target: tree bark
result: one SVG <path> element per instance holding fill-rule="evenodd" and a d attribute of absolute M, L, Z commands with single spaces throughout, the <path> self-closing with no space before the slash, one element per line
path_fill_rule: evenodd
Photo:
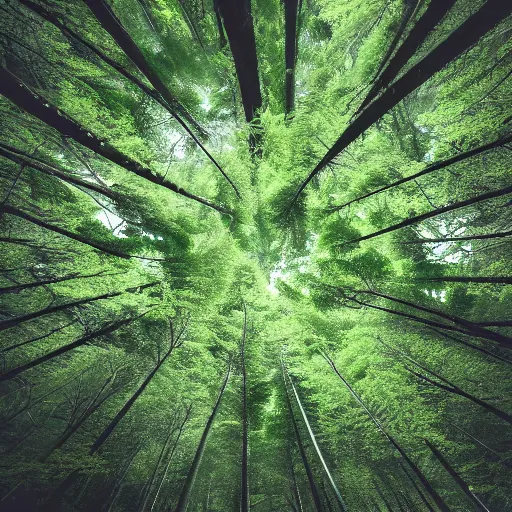
<path fill-rule="evenodd" d="M 366 130 L 403 99 L 460 55 L 474 45 L 496 25 L 505 19 L 512 10 L 512 6 L 508 3 L 501 0 L 488 0 L 481 8 L 456 29 L 440 44 L 387 89 L 352 122 L 300 186 L 292 200 L 291 205 L 295 203 L 301 193 L 315 176 L 334 158 Z"/>
<path fill-rule="evenodd" d="M 247 402 L 247 375 L 245 361 L 245 348 L 247 329 L 247 309 L 245 303 L 243 304 L 244 318 L 243 329 L 241 343 L 242 397 L 242 456 L 241 479 L 241 501 L 240 512 L 249 512 L 250 504 L 248 474 L 248 425 Z"/>
<path fill-rule="evenodd" d="M 407 177 L 398 180 L 347 202 L 341 205 L 330 207 L 327 213 L 333 213 L 342 209 L 352 204 L 377 194 L 431 173 L 472 157 L 495 148 L 499 148 L 512 141 L 512 135 L 508 135 L 490 143 L 459 154 L 447 159 L 428 165 L 425 169 Z M 446 241 L 449 239 L 438 239 L 441 241 Z M 416 243 L 414 242 L 403 242 L 406 243 Z"/>
<path fill-rule="evenodd" d="M 122 295 L 124 293 L 133 293 L 134 291 L 146 289 L 160 284 L 160 282 L 155 282 L 135 287 L 131 287 L 121 291 L 107 293 L 90 298 L 83 299 L 56 306 L 45 308 L 41 310 L 17 317 L 10 319 L 4 320 L 0 322 L 0 331 L 16 326 L 22 323 L 70 308 L 100 300 L 111 298 Z"/>
<path fill-rule="evenodd" d="M 145 313 L 131 318 L 115 322 L 109 325 L 78 339 L 78 340 L 59 348 L 26 364 L 20 366 L 1 374 L 0 375 L 0 382 L 12 379 L 20 374 L 45 362 L 53 359 L 78 347 L 86 345 L 92 340 L 100 336 L 108 335 L 140 318 L 148 312 L 147 310 Z"/>
<path fill-rule="evenodd" d="M 220 391 L 218 397 L 211 414 L 207 421 L 197 449 L 183 486 L 174 512 L 186 512 L 189 500 L 204 451 L 209 433 L 220 405 L 222 397 L 227 385 L 231 371 L 231 367 L 229 367 L 225 377 Z"/>
<path fill-rule="evenodd" d="M 457 484 L 462 491 L 466 494 L 476 508 L 481 511 L 486 512 L 490 512 L 489 510 L 482 502 L 470 489 L 468 485 L 464 480 L 455 470 L 449 463 L 445 457 L 441 453 L 431 442 L 425 439 L 425 443 Z"/>
<path fill-rule="evenodd" d="M 321 353 L 322 356 L 347 388 L 353 397 L 363 408 L 374 424 L 377 428 L 400 454 L 411 469 L 415 474 L 425 489 L 429 494 L 442 512 L 450 512 L 450 509 L 438 493 L 437 493 L 423 473 L 409 457 L 403 449 L 398 443 L 384 428 L 380 422 L 371 412 L 361 398 L 357 393 L 340 373 L 332 360 L 326 355 Z"/>
<path fill-rule="evenodd" d="M 437 216 L 442 214 L 473 205 L 483 201 L 507 195 L 512 193 L 512 185 L 504 188 L 485 193 L 469 199 L 457 202 L 451 204 L 405 220 L 391 226 L 367 235 L 356 238 L 339 244 L 338 247 L 343 247 L 349 244 L 357 243 L 366 240 L 371 239 L 396 230 L 416 224 L 420 222 Z"/>
<path fill-rule="evenodd" d="M 299 0 L 283 0 L 284 5 L 285 27 L 285 114 L 287 115 L 293 111 L 295 106 L 295 72 L 297 44 L 297 21 L 299 5 Z"/>
<path fill-rule="evenodd" d="M 122 153 L 107 142 L 102 140 L 66 116 L 61 114 L 57 108 L 39 96 L 35 95 L 14 75 L 4 68 L 0 68 L 0 93 L 20 108 L 60 132 L 63 137 L 70 138 L 99 155 L 133 173 L 151 182 L 164 187 L 180 195 L 193 200 L 224 214 L 228 213 L 227 209 L 203 198 L 190 193 L 173 183 L 153 173 L 153 171 Z"/>
<path fill-rule="evenodd" d="M 295 435 L 297 445 L 307 477 L 314 505 L 316 512 L 323 512 L 324 510 L 320 496 L 317 483 L 316 482 L 311 468 L 308 461 L 307 457 L 301 438 L 297 423 L 293 411 L 287 385 L 284 363 L 281 362 L 284 386 L 286 399 L 289 412 L 290 420 L 292 424 Z"/>
<path fill-rule="evenodd" d="M 103 246 L 80 235 L 46 222 L 19 209 L 9 205 L 5 205 L 0 207 L 0 212 L 4 212 L 23 219 L 34 224 L 89 246 L 106 254 L 107 254 L 125 259 L 142 259 L 152 261 L 169 261 L 164 258 L 155 258 L 132 255 Z"/>

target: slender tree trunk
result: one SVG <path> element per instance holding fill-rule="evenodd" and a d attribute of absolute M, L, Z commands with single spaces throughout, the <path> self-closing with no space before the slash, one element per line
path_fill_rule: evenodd
<path fill-rule="evenodd" d="M 417 216 L 412 217 L 393 225 L 378 231 L 342 243 L 337 247 L 343 247 L 349 244 L 357 243 L 366 240 L 370 239 L 407 227 L 411 226 L 423 221 L 440 215 L 449 212 L 495 198 L 501 197 L 512 193 L 512 185 L 501 189 L 485 193 L 475 197 L 448 205 Z"/>
<path fill-rule="evenodd" d="M 125 259 L 135 258 L 136 259 L 143 259 L 153 261 L 168 261 L 164 258 L 154 258 L 131 255 L 126 253 L 109 248 L 88 239 L 80 235 L 46 222 L 19 209 L 8 205 L 0 206 L 0 212 L 4 212 L 25 220 L 48 230 L 59 234 L 89 246 L 104 253 Z"/>
<path fill-rule="evenodd" d="M 128 325 L 148 313 L 148 310 L 142 314 L 135 317 L 130 318 L 115 322 L 103 328 L 86 335 L 71 343 L 33 360 L 26 364 L 19 366 L 4 373 L 0 374 L 0 382 L 12 379 L 20 374 L 45 362 L 53 359 L 76 348 L 87 344 L 98 337 L 110 334 L 124 326 Z"/>
<path fill-rule="evenodd" d="M 496 342 L 505 347 L 512 348 L 512 338 L 494 332 L 484 328 L 473 322 L 469 321 L 450 313 L 445 313 L 441 311 L 426 307 L 401 299 L 385 294 L 369 290 L 357 290 L 356 293 L 363 293 L 386 299 L 395 302 L 444 319 L 459 325 L 466 329 L 468 331 L 474 336 Z"/>
<path fill-rule="evenodd" d="M 409 94 L 446 66 L 464 52 L 473 46 L 488 32 L 496 25 L 506 18 L 512 10 L 512 5 L 500 0 L 488 0 L 481 8 L 456 29 L 439 45 L 401 77 L 393 83 L 393 87 L 387 89 L 352 122 L 300 186 L 292 200 L 292 206 L 299 196 L 313 178 L 334 158 L 365 131 Z"/>
<path fill-rule="evenodd" d="M 284 5 L 285 25 L 285 110 L 285 114 L 289 114 L 294 110 L 295 104 L 295 71 L 296 61 L 297 39 L 297 23 L 299 4 L 299 0 L 283 0 Z"/>
<path fill-rule="evenodd" d="M 450 509 L 441 497 L 433 487 L 420 469 L 409 457 L 403 449 L 398 443 L 384 428 L 380 422 L 371 412 L 361 398 L 340 373 L 332 360 L 326 355 L 321 353 L 322 356 L 347 388 L 355 400 L 360 404 L 377 428 L 400 454 L 419 480 L 428 493 L 442 512 L 450 512 Z"/>
<path fill-rule="evenodd" d="M 250 0 L 216 0 L 217 8 L 222 18 L 224 27 L 233 57 L 237 74 L 246 121 L 251 122 L 262 105 L 258 68 L 258 64 L 253 21 Z"/>
<path fill-rule="evenodd" d="M 209 433 L 220 405 L 222 397 L 227 385 L 231 371 L 231 367 L 229 367 L 224 380 L 216 402 L 209 418 L 206 424 L 193 460 L 184 483 L 174 512 L 186 512 L 189 500 L 204 451 Z"/>
<path fill-rule="evenodd" d="M 382 73 L 375 82 L 359 109 L 358 113 L 365 108 L 379 93 L 383 89 L 388 88 L 392 82 L 398 75 L 400 71 L 408 62 L 413 56 L 428 36 L 441 21 L 445 15 L 455 3 L 455 0 L 431 0 L 425 12 L 411 30 L 409 34 L 404 41 Z M 405 25 L 402 29 L 401 36 L 405 28 Z"/>
<path fill-rule="evenodd" d="M 435 510 L 431 505 L 421 490 L 418 486 L 416 482 L 409 473 L 406 469 L 404 465 L 400 462 L 400 466 L 408 479 L 409 480 L 416 491 L 422 502 L 425 505 L 426 509 L 430 512 L 435 512 Z"/>
<path fill-rule="evenodd" d="M 329 213 L 333 213 L 342 209 L 352 204 L 377 194 L 431 173 L 435 171 L 443 169 L 459 162 L 493 149 L 501 147 L 512 141 L 512 135 L 508 135 L 490 143 L 459 154 L 447 159 L 428 165 L 425 169 L 407 177 L 398 180 L 392 183 L 360 196 L 341 205 L 335 206 L 329 208 Z M 448 241 L 448 238 L 435 239 L 432 241 Z M 405 243 L 423 243 L 419 241 L 415 242 L 402 242 Z M 454 240 L 465 239 L 463 238 L 455 238 Z"/>
<path fill-rule="evenodd" d="M 89 454 L 92 455 L 98 450 L 113 432 L 118 424 L 126 415 L 139 397 L 165 362 L 173 352 L 175 346 L 171 344 L 171 347 L 165 355 L 148 375 L 136 391 L 125 404 L 103 431 L 90 448 Z"/>
<path fill-rule="evenodd" d="M 41 310 L 17 317 L 1 321 L 0 322 L 0 331 L 17 326 L 25 322 L 81 305 L 91 303 L 100 300 L 116 297 L 128 292 L 131 293 L 158 285 L 161 282 L 153 282 L 137 287 L 131 287 L 121 291 L 102 294 L 91 298 L 82 299 L 67 303 L 51 307 L 45 308 Z"/>
<path fill-rule="evenodd" d="M 84 128 L 59 111 L 55 106 L 39 96 L 35 95 L 14 75 L 4 68 L 0 68 L 0 93 L 20 108 L 58 131 L 62 136 L 70 138 L 99 155 L 129 171 L 151 182 L 164 187 L 180 195 L 193 200 L 224 214 L 229 212 L 225 208 L 212 203 L 205 199 L 190 193 L 171 182 L 154 173 L 151 169 L 145 167 L 121 152 L 108 143 Z"/>
<path fill-rule="evenodd" d="M 72 274 L 71 275 L 54 278 L 28 283 L 15 285 L 7 287 L 0 287 L 0 295 L 10 293 L 20 293 L 21 291 L 51 284 L 66 282 L 72 280 L 82 279 L 86 279 L 101 276 L 109 276 L 122 274 L 120 272 L 113 274 L 105 274 L 105 271 L 101 271 L 93 274 L 84 275 Z"/>
<path fill-rule="evenodd" d="M 324 510 L 320 496 L 317 483 L 316 482 L 311 468 L 308 461 L 307 457 L 301 438 L 297 423 L 295 419 L 287 386 L 285 369 L 283 361 L 281 363 L 286 399 L 288 407 L 290 419 L 295 435 L 297 445 L 307 477 L 315 509 L 318 512 L 322 512 Z"/>
<path fill-rule="evenodd" d="M 296 389 L 291 378 L 285 368 L 285 376 L 287 377 L 297 402 L 298 406 L 311 439 L 313 445 L 323 467 L 337 500 L 338 507 L 342 512 L 346 512 L 346 506 L 339 490 L 335 483 L 319 447 L 305 411 L 303 407 Z"/>
<path fill-rule="evenodd" d="M 244 319 L 241 343 L 241 359 L 242 381 L 242 456 L 241 479 L 241 501 L 240 512 L 249 512 L 250 504 L 248 474 L 248 425 L 247 402 L 247 375 L 245 361 L 245 348 L 247 329 L 247 311 L 245 303 L 243 304 L 244 314 Z"/>
<path fill-rule="evenodd" d="M 484 512 L 490 512 L 489 510 L 475 494 L 471 491 L 469 486 L 459 474 L 455 470 L 449 463 L 445 457 L 441 453 L 429 440 L 425 440 L 425 442 L 435 456 L 443 466 L 457 484 L 470 500 L 477 509 Z"/>
<path fill-rule="evenodd" d="M 119 200 L 119 195 L 111 190 L 107 189 L 74 177 L 52 165 L 46 164 L 38 159 L 10 146 L 0 143 L 0 155 L 14 162 L 26 165 L 34 169 L 47 175 L 56 177 L 63 181 L 78 187 L 93 191 L 116 202 Z"/>
<path fill-rule="evenodd" d="M 290 483 L 291 491 L 293 498 L 294 502 L 292 507 L 295 512 L 303 512 L 302 503 L 297 483 L 293 460 L 292 455 L 291 447 L 291 443 L 288 443 L 287 448 L 287 454 L 288 464 L 290 472 Z"/>
<path fill-rule="evenodd" d="M 139 48 L 125 29 L 108 4 L 103 0 L 84 0 L 84 2 L 89 8 L 104 30 L 108 32 L 127 56 L 148 80 L 154 88 L 171 110 L 167 109 L 176 120 L 182 127 L 186 131 L 228 182 L 239 198 L 241 197 L 238 189 L 222 168 L 205 147 L 184 122 L 182 117 L 188 121 L 196 130 L 201 136 L 205 137 L 206 133 L 185 108 L 178 101 L 148 62 Z"/>
<path fill-rule="evenodd" d="M 182 434 L 184 427 L 188 420 L 190 416 L 191 410 L 191 405 L 186 409 L 184 418 L 179 428 L 177 437 L 176 437 L 169 455 L 167 458 L 167 462 L 156 492 L 149 512 L 153 512 L 160 493 L 162 487 L 165 481 L 173 456 L 178 444 Z"/>
<path fill-rule="evenodd" d="M 512 284 L 512 277 L 500 276 L 501 277 L 490 276 L 486 277 L 480 276 L 443 276 L 439 277 L 435 277 L 415 278 L 414 281 L 429 282 L 451 282 L 474 283 L 480 283 L 503 284 Z"/>

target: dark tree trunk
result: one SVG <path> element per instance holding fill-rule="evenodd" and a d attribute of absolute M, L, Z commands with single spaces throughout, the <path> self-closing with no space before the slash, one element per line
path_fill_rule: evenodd
<path fill-rule="evenodd" d="M 306 453 L 303 445 L 298 427 L 293 411 L 287 385 L 285 368 L 282 362 L 282 367 L 283 379 L 287 404 L 289 412 L 290 421 L 291 421 L 295 436 L 297 445 L 307 477 L 312 497 L 316 512 L 322 512 L 324 510 L 317 484 L 314 477 L 313 472 L 308 461 Z"/>
<path fill-rule="evenodd" d="M 421 490 L 418 486 L 416 482 L 409 473 L 405 467 L 401 462 L 400 466 L 405 474 L 408 480 L 409 480 L 416 491 L 422 502 L 425 506 L 429 512 L 435 512 L 434 508 L 431 505 Z"/>
<path fill-rule="evenodd" d="M 508 277 L 502 276 L 498 277 L 468 276 L 442 276 L 440 277 L 416 278 L 415 277 L 415 281 L 428 282 L 451 282 L 474 283 L 481 283 L 512 284 L 512 277 Z"/>
<path fill-rule="evenodd" d="M 50 176 L 54 176 L 66 182 L 78 187 L 93 191 L 116 202 L 121 198 L 118 194 L 110 190 L 72 176 L 52 165 L 47 164 L 15 148 L 0 143 L 0 155 L 14 162 L 26 165 L 34 169 Z"/>
<path fill-rule="evenodd" d="M 176 193 L 212 208 L 221 213 L 227 213 L 226 209 L 188 192 L 175 184 L 153 173 L 153 171 L 120 152 L 107 142 L 103 141 L 91 132 L 85 129 L 65 115 L 61 114 L 57 108 L 39 96 L 34 95 L 17 77 L 4 68 L 0 68 L 0 93 L 20 108 L 58 131 L 62 136 L 70 138 L 99 155 L 133 173 L 151 182 L 164 187 Z"/>
<path fill-rule="evenodd" d="M 507 195 L 512 193 L 512 185 L 501 189 L 485 193 L 469 199 L 457 202 L 451 204 L 405 220 L 391 226 L 370 234 L 353 239 L 339 244 L 340 247 L 370 239 L 380 236 L 387 233 L 395 231 L 402 228 L 414 225 L 420 222 L 437 216 L 449 212 L 462 208 L 476 204 L 483 201 Z"/>
<path fill-rule="evenodd" d="M 321 354 L 332 369 L 344 384 L 354 398 L 363 408 L 377 428 L 400 454 L 419 480 L 441 511 L 446 512 L 450 512 L 450 509 L 441 497 L 435 490 L 422 472 L 414 462 L 409 457 L 403 449 L 398 443 L 384 428 L 380 422 L 371 412 L 361 398 L 340 373 L 332 360 L 327 355 Z"/>
<path fill-rule="evenodd" d="M 0 206 L 0 212 L 4 212 L 23 219 L 34 224 L 89 246 L 106 254 L 107 254 L 125 259 L 135 258 L 136 259 L 144 259 L 154 261 L 168 261 L 164 258 L 154 258 L 132 255 L 103 246 L 80 235 L 46 222 L 19 209 L 8 205 Z"/>
<path fill-rule="evenodd" d="M 85 304 L 122 295 L 124 293 L 131 293 L 158 285 L 161 282 L 155 282 L 143 285 L 139 287 L 133 287 L 120 291 L 106 293 L 95 297 L 83 299 L 56 306 L 50 307 L 31 313 L 10 319 L 4 320 L 0 322 L 0 331 L 13 327 L 25 322 L 74 307 Z"/>
<path fill-rule="evenodd" d="M 297 44 L 297 22 L 299 6 L 299 0 L 283 0 L 284 5 L 285 25 L 285 110 L 285 114 L 288 114 L 294 110 L 295 104 L 295 72 Z"/>
<path fill-rule="evenodd" d="M 250 123 L 261 108 L 262 104 L 258 71 L 258 64 L 254 29 L 250 0 L 216 0 L 216 6 L 222 18 L 224 27 L 233 57 L 246 119 Z"/>
<path fill-rule="evenodd" d="M 460 488 L 468 497 L 474 506 L 479 510 L 485 512 L 490 512 L 489 510 L 481 501 L 470 489 L 468 485 L 464 480 L 455 470 L 449 463 L 445 457 L 441 453 L 432 443 L 425 439 L 425 442 L 435 456 L 443 466 Z"/>
<path fill-rule="evenodd" d="M 225 390 L 228 382 L 231 371 L 231 367 L 229 367 L 225 377 L 217 399 L 211 414 L 208 419 L 206 424 L 193 460 L 184 483 L 174 512 L 186 512 L 189 500 L 204 451 L 209 433 L 217 413 Z"/>
<path fill-rule="evenodd" d="M 45 362 L 53 359 L 78 347 L 86 345 L 92 340 L 98 337 L 110 334 L 124 326 L 129 324 L 148 313 L 146 312 L 135 317 L 115 322 L 97 331 L 91 333 L 73 342 L 53 351 L 30 362 L 8 371 L 4 373 L 0 374 L 0 382 L 12 379 L 20 374 Z"/>
<path fill-rule="evenodd" d="M 140 451 L 140 447 L 137 447 L 128 458 L 125 463 L 118 478 L 116 480 L 113 488 L 108 499 L 109 506 L 108 507 L 107 512 L 111 511 L 115 502 L 117 498 L 121 492 L 123 482 L 134 460 Z"/>
<path fill-rule="evenodd" d="M 500 238 L 504 238 L 512 236 L 512 231 L 505 232 L 500 232 L 491 234 L 475 235 L 471 235 L 459 237 L 431 238 L 433 239 L 423 239 L 401 242 L 400 243 L 405 245 L 414 244 L 442 243 L 449 242 L 455 242 L 473 240 L 482 240 Z"/>
<path fill-rule="evenodd" d="M 342 209 L 352 204 L 377 194 L 413 180 L 438 170 L 444 169 L 449 166 L 477 155 L 495 148 L 499 148 L 512 141 L 512 134 L 487 144 L 459 154 L 445 160 L 440 161 L 427 166 L 426 168 L 410 176 L 401 179 L 356 198 L 348 202 L 338 206 L 329 207 L 329 213 L 333 213 Z M 439 239 L 445 241 L 449 239 Z"/>
<path fill-rule="evenodd" d="M 292 201 L 292 205 L 312 179 L 334 158 L 365 131 L 409 94 L 446 66 L 461 54 L 472 47 L 488 32 L 496 25 L 507 17 L 512 10 L 512 5 L 501 0 L 488 0 L 480 9 L 455 30 L 441 43 L 425 57 L 400 78 L 356 118 L 348 127 L 300 186 Z"/>
<path fill-rule="evenodd" d="M 311 439 L 313 445 L 323 467 L 336 498 L 339 510 L 342 512 L 346 512 L 346 506 L 339 490 L 335 483 L 330 471 L 321 452 L 315 436 L 311 427 L 303 406 L 302 405 L 300 398 L 291 378 L 285 368 L 285 375 L 288 379 L 298 406 Z"/>
<path fill-rule="evenodd" d="M 247 375 L 245 361 L 245 348 L 247 329 L 247 312 L 246 305 L 243 303 L 244 317 L 243 329 L 241 343 L 241 359 L 242 381 L 242 456 L 241 479 L 241 503 L 240 512 L 249 512 L 250 507 L 248 473 L 248 425 L 247 402 Z"/>
<path fill-rule="evenodd" d="M 428 36 L 436 27 L 441 21 L 445 15 L 455 3 L 455 0 L 431 0 L 425 12 L 412 29 L 387 66 L 377 79 L 360 107 L 358 112 L 364 109 L 379 93 L 383 89 L 387 89 L 402 69 L 414 55 Z M 401 36 L 406 26 L 401 27 Z M 410 19 L 405 19 L 406 24 Z M 406 11 L 404 17 L 408 16 Z"/>

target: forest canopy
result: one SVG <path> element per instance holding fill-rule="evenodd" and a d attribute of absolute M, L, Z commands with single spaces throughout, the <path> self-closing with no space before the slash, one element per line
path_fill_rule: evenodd
<path fill-rule="evenodd" d="M 39 0 L 0 0 L 0 355 L 0 511 L 88 512 L 382 512 L 512 511 L 512 379 L 512 269 L 510 263 L 512 227 L 511 131 L 512 3 L 502 0 Z"/>

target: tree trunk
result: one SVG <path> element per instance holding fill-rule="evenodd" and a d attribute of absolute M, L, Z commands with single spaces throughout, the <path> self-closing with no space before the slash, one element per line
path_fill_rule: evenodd
<path fill-rule="evenodd" d="M 425 169 L 407 177 L 401 179 L 351 200 L 348 202 L 338 206 L 329 207 L 329 213 L 333 213 L 342 209 L 347 206 L 377 194 L 431 173 L 472 157 L 495 148 L 499 148 L 512 141 L 512 135 L 508 135 L 490 143 L 459 154 L 447 159 L 428 165 Z M 438 239 L 441 241 L 446 241 L 449 239 Z M 403 242 L 406 243 L 415 243 L 413 242 Z"/>
<path fill-rule="evenodd" d="M 322 512 L 324 510 L 317 485 L 311 468 L 308 461 L 294 414 L 289 395 L 286 379 L 286 372 L 283 361 L 281 362 L 282 368 L 283 380 L 287 404 L 289 412 L 290 420 L 292 424 L 295 435 L 296 441 L 304 468 L 306 473 L 312 497 L 316 512 Z"/>
<path fill-rule="evenodd" d="M 46 222 L 19 209 L 8 205 L 0 206 L 0 212 L 4 212 L 22 219 L 49 230 L 89 246 L 104 253 L 125 259 L 135 258 L 136 259 L 143 259 L 153 261 L 169 261 L 164 258 L 154 258 L 132 255 L 119 251 L 111 249 L 88 239 L 78 234 L 73 233 L 67 230 Z"/>
<path fill-rule="evenodd" d="M 83 275 L 71 274 L 71 275 L 54 278 L 22 284 L 5 287 L 0 287 L 0 295 L 10 293 L 15 293 L 17 294 L 24 290 L 31 289 L 41 286 L 58 283 L 66 282 L 72 280 L 94 278 L 92 277 L 118 275 L 122 273 L 109 274 L 105 274 L 105 271 L 101 271 L 93 274 Z"/>
<path fill-rule="evenodd" d="M 116 297 L 128 292 L 131 293 L 158 285 L 161 282 L 156 282 L 143 285 L 139 287 L 131 287 L 121 291 L 106 293 L 95 297 L 83 299 L 56 306 L 45 308 L 41 310 L 21 316 L 10 319 L 4 320 L 0 322 L 0 331 L 11 328 L 25 322 L 74 307 L 105 299 Z"/>
<path fill-rule="evenodd" d="M 246 119 L 247 122 L 251 122 L 262 105 L 258 68 L 258 64 L 253 21 L 250 0 L 216 0 L 216 4 L 223 21 L 224 27 L 233 57 Z"/>
<path fill-rule="evenodd" d="M 229 212 L 225 208 L 212 203 L 205 199 L 190 193 L 158 175 L 121 152 L 72 120 L 67 115 L 62 115 L 58 109 L 40 96 L 35 95 L 14 75 L 4 68 L 0 68 L 0 93 L 20 108 L 58 131 L 62 136 L 70 138 L 99 155 L 129 171 L 151 182 L 164 187 L 180 195 L 193 200 L 224 214 Z"/>
<path fill-rule="evenodd" d="M 154 70 L 146 59 L 141 51 L 128 33 L 124 28 L 109 5 L 103 0 L 84 0 L 84 1 L 104 30 L 108 32 L 127 56 L 148 80 L 164 101 L 171 108 L 170 113 L 206 155 L 228 182 L 235 192 L 238 198 L 241 197 L 238 189 L 221 167 L 196 136 L 192 132 L 181 118 L 185 119 L 205 138 L 206 133 L 185 108 L 176 98 Z"/>
<path fill-rule="evenodd" d="M 468 485 L 449 463 L 446 459 L 440 452 L 432 443 L 425 439 L 425 442 L 435 456 L 440 462 L 453 479 L 470 500 L 477 509 L 484 512 L 490 512 L 489 510 L 481 501 L 470 489 Z"/>
<path fill-rule="evenodd" d="M 145 379 L 134 394 L 130 398 L 103 431 L 90 448 L 89 454 L 92 455 L 98 450 L 113 432 L 118 424 L 126 415 L 139 397 L 168 358 L 172 353 L 175 347 L 173 344 L 171 347 Z"/>
<path fill-rule="evenodd" d="M 402 69 L 414 55 L 429 35 L 441 21 L 445 15 L 455 3 L 455 0 L 431 0 L 424 14 L 413 27 L 404 41 L 384 70 L 377 79 L 357 112 L 361 112 L 379 93 L 383 89 L 387 89 Z M 403 26 L 402 33 L 405 28 Z"/>
<path fill-rule="evenodd" d="M 356 118 L 348 127 L 300 186 L 292 200 L 292 206 L 299 196 L 313 178 L 334 158 L 365 131 L 409 94 L 446 66 L 461 54 L 471 48 L 488 32 L 496 25 L 507 17 L 512 10 L 512 5 L 501 0 L 488 0 L 481 8 L 456 29 L 439 45 L 400 78 Z M 443 4 L 444 0 L 437 0 Z"/>
<path fill-rule="evenodd" d="M 377 428 L 400 454 L 411 469 L 415 474 L 425 489 L 432 498 L 441 511 L 446 512 L 450 512 L 450 509 L 419 468 L 409 457 L 403 449 L 398 443 L 384 428 L 380 422 L 371 412 L 361 398 L 340 373 L 332 360 L 326 355 L 321 353 L 322 356 L 347 388 L 353 397 L 363 408 Z"/>
<path fill-rule="evenodd" d="M 119 477 L 116 481 L 113 488 L 108 500 L 109 504 L 107 512 L 111 512 L 114 504 L 122 489 L 122 484 L 133 462 L 140 450 L 140 447 L 137 447 L 129 457 Z"/>
<path fill-rule="evenodd" d="M 296 61 L 297 39 L 297 21 L 299 4 L 299 0 L 283 0 L 284 5 L 285 25 L 285 114 L 287 115 L 293 111 L 295 106 L 295 71 Z"/>
<path fill-rule="evenodd" d="M 147 311 L 142 314 L 135 317 L 115 322 L 99 330 L 86 335 L 71 343 L 57 349 L 28 363 L 8 371 L 4 373 L 0 374 L 0 382 L 12 379 L 20 374 L 45 362 L 53 359 L 78 347 L 86 345 L 92 340 L 100 336 L 108 335 L 124 326 L 129 324 L 147 314 L 150 311 Z"/>
<path fill-rule="evenodd" d="M 231 370 L 231 367 L 229 367 L 224 380 L 216 402 L 211 414 L 208 419 L 206 424 L 193 460 L 184 483 L 174 512 L 186 512 L 189 500 L 204 451 L 209 433 L 220 405 L 222 397 L 228 383 Z"/>
<path fill-rule="evenodd" d="M 56 177 L 75 186 L 87 189 L 102 195 L 116 202 L 120 199 L 118 194 L 110 190 L 72 176 L 52 165 L 47 164 L 15 148 L 0 143 L 0 155 L 12 161 L 20 164 L 24 164 L 47 175 Z"/>
<path fill-rule="evenodd" d="M 400 466 L 408 479 L 411 483 L 416 491 L 422 502 L 425 506 L 429 512 L 435 512 L 434 508 L 431 505 L 421 490 L 418 486 L 416 482 L 408 472 L 405 467 L 401 462 Z"/>
<path fill-rule="evenodd" d="M 343 247 L 349 244 L 357 243 L 366 240 L 371 239 L 402 228 L 414 225 L 420 222 L 437 216 L 449 212 L 469 206 L 474 205 L 480 202 L 499 197 L 512 193 L 512 185 L 501 189 L 485 193 L 469 199 L 457 202 L 451 204 L 431 211 L 423 214 L 412 217 L 391 226 L 367 235 L 363 236 L 342 243 L 337 247 Z"/>
<path fill-rule="evenodd" d="M 414 278 L 415 281 L 428 282 L 454 282 L 471 283 L 512 284 L 512 277 L 508 277 L 502 276 L 498 277 L 468 276 L 443 276 L 439 277 Z"/>
<path fill-rule="evenodd" d="M 346 512 L 346 506 L 339 490 L 335 483 L 333 478 L 321 452 L 310 424 L 305 411 L 303 407 L 296 389 L 291 378 L 285 368 L 285 376 L 287 376 L 298 405 L 300 411 L 309 434 L 313 445 L 327 476 L 336 498 L 339 508 L 342 512 Z"/>
<path fill-rule="evenodd" d="M 247 329 L 247 311 L 245 303 L 243 304 L 244 314 L 244 319 L 241 343 L 241 359 L 242 381 L 242 456 L 241 479 L 241 501 L 240 512 L 249 512 L 250 504 L 248 474 L 248 425 L 247 402 L 247 377 L 245 361 L 245 348 Z"/>
<path fill-rule="evenodd" d="M 427 239 L 423 239 L 401 242 L 399 243 L 405 245 L 414 244 L 442 243 L 449 242 L 455 242 L 473 240 L 483 240 L 488 239 L 503 238 L 512 236 L 512 231 L 508 231 L 504 232 L 500 232 L 491 234 L 476 235 L 472 235 L 459 237 L 448 237 Z"/>

